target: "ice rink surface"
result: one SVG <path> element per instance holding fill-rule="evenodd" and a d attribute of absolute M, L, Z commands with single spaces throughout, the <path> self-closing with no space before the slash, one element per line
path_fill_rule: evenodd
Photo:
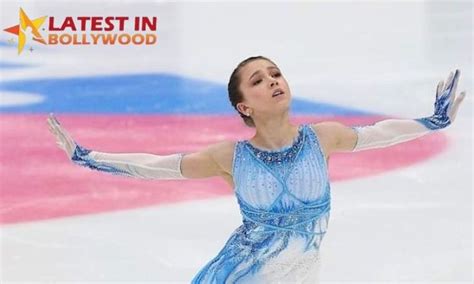
<path fill-rule="evenodd" d="M 172 107 L 175 111 L 169 121 L 182 116 L 197 123 L 203 129 L 167 132 L 166 124 L 152 141 L 137 140 L 128 148 L 121 143 L 136 129 L 141 138 L 148 129 L 136 122 L 152 123 L 154 117 L 134 109 L 132 103 L 109 109 L 102 105 L 89 118 L 81 99 L 59 100 L 54 98 L 73 91 L 66 85 L 60 89 L 46 83 L 56 80 L 90 80 L 112 76 L 141 76 L 145 74 L 174 74 L 190 80 L 201 80 L 224 91 L 229 75 L 238 62 L 251 55 L 265 55 L 276 62 L 289 82 L 293 97 L 308 105 L 314 102 L 390 117 L 417 118 L 432 115 L 436 84 L 456 68 L 462 71 L 458 91 L 467 90 L 467 95 L 453 125 L 421 143 L 397 145 L 399 157 L 416 152 L 417 147 L 439 150 L 415 162 L 380 171 L 366 159 L 358 167 L 370 168 L 373 174 L 334 179 L 332 183 L 332 208 L 328 231 L 322 243 L 321 282 L 351 282 L 472 283 L 472 166 L 473 156 L 472 75 L 473 7 L 471 1 L 403 1 L 221 2 L 110 1 L 0 1 L 2 29 L 17 24 L 19 6 L 30 16 L 137 15 L 158 16 L 159 43 L 155 46 L 52 46 L 32 44 L 34 50 L 17 55 L 16 46 L 9 43 L 12 35 L 2 31 L 0 53 L 1 178 L 0 184 L 1 244 L 0 283 L 34 282 L 43 283 L 76 282 L 187 283 L 222 247 L 242 219 L 233 190 L 214 178 L 208 183 L 220 189 L 210 192 L 205 181 L 133 183 L 125 179 L 81 169 L 67 161 L 47 132 L 46 113 L 53 111 L 75 138 L 94 147 L 93 141 L 103 141 L 101 150 L 153 149 L 153 143 L 166 143 L 166 151 L 197 149 L 217 139 L 232 137 L 229 133 L 221 135 L 209 124 L 213 109 L 200 114 L 200 106 L 189 110 L 184 99 Z M 76 199 L 68 203 L 55 195 L 38 198 L 42 192 L 55 188 L 62 190 L 67 187 L 71 191 L 94 193 L 100 198 L 102 186 L 111 193 L 107 209 L 83 211 L 74 207 Z M 87 88 L 77 90 L 77 95 L 106 96 L 108 88 L 114 88 L 114 94 L 128 94 L 128 84 L 110 83 L 98 91 Z M 39 205 L 48 207 L 42 213 L 60 204 L 61 216 L 34 218 Z M 169 135 L 186 135 L 185 141 L 195 141 L 193 145 L 174 149 Z M 342 157 L 330 168 L 332 177 L 351 170 Z M 138 187 L 124 196 L 117 188 L 143 185 L 154 199 L 149 203 Z M 221 106 L 215 114 L 240 124 L 237 113 L 231 114 Z M 117 114 L 142 116 L 128 120 L 134 123 L 112 125 Z M 144 102 L 143 92 L 154 86 L 143 83 L 134 100 Z M 377 151 L 378 162 L 383 165 L 387 149 Z M 140 200 L 134 208 L 126 207 L 127 198 Z M 241 138 L 251 136 L 251 130 L 241 130 Z M 295 113 L 312 118 L 308 110 Z M 193 191 L 194 187 L 208 193 L 200 195 Z M 314 118 L 325 118 L 315 111 Z M 120 132 L 122 125 L 129 132 Z"/>

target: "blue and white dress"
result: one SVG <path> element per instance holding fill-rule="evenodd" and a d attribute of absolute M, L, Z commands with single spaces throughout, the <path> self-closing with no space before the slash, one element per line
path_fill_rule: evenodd
<path fill-rule="evenodd" d="M 291 145 L 271 151 L 256 148 L 247 140 L 236 141 L 233 162 L 233 173 L 234 189 L 243 219 L 243 224 L 234 231 L 220 252 L 199 271 L 192 280 L 193 284 L 254 283 L 316 283 L 318 279 L 320 260 L 319 249 L 327 228 L 330 212 L 330 187 L 327 166 L 317 134 L 309 124 L 301 124 L 299 128 L 299 133 Z"/>
<path fill-rule="evenodd" d="M 316 133 L 309 124 L 301 124 L 298 129 L 298 135 L 290 146 L 271 151 L 256 148 L 246 140 L 237 141 L 234 151 L 233 162 L 233 173 L 234 189 L 243 219 L 243 224 L 234 231 L 220 252 L 198 272 L 191 281 L 195 284 L 256 283 L 315 283 L 318 279 L 320 261 L 319 256 L 319 249 L 328 225 L 330 206 L 330 187 L 326 162 Z M 79 165 L 113 174 L 142 178 L 138 171 L 131 169 L 131 158 L 122 162 L 123 154 L 119 154 L 112 160 L 96 160 L 93 151 L 78 144 L 72 156 L 72 161 Z M 139 158 L 132 154 L 135 160 Z"/>

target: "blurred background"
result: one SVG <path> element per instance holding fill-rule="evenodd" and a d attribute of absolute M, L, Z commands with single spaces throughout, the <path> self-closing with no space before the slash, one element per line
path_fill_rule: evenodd
<path fill-rule="evenodd" d="M 144 181 L 81 168 L 69 161 L 47 128 L 47 113 L 53 112 L 66 130 L 84 147 L 106 152 L 143 152 L 159 154 L 194 151 L 218 141 L 248 139 L 255 131 L 247 127 L 229 103 L 226 86 L 229 76 L 238 63 L 249 56 L 263 55 L 275 61 L 288 81 L 292 92 L 292 120 L 297 123 L 337 120 L 349 125 L 365 125 L 387 118 L 418 118 L 433 114 L 436 84 L 457 68 L 462 71 L 457 91 L 467 90 L 467 94 L 454 123 L 446 129 L 412 141 L 381 149 L 334 154 L 329 162 L 332 208 L 328 231 L 322 244 L 321 282 L 379 282 L 390 281 L 472 283 L 472 133 L 472 73 L 473 9 L 471 1 L 260 1 L 256 2 L 118 1 L 0 1 L 0 162 L 0 279 L 2 283 L 25 282 L 126 282 L 189 283 L 195 274 L 218 253 L 242 219 L 233 190 L 220 178 L 179 181 L 167 180 Z M 153 45 L 45 45 L 33 40 L 29 31 L 23 51 L 18 55 L 19 36 L 4 30 L 20 23 L 20 8 L 33 20 L 46 16 L 55 18 L 58 24 L 67 17 L 92 16 L 158 17 L 157 43 Z M 37 28 L 44 39 L 52 33 L 47 20 Z M 91 35 L 91 30 L 67 33 Z"/>

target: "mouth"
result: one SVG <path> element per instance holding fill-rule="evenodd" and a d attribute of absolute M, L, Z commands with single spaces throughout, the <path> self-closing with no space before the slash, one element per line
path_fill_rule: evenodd
<path fill-rule="evenodd" d="M 272 97 L 276 97 L 284 94 L 283 90 L 281 89 L 277 89 L 273 92 Z"/>

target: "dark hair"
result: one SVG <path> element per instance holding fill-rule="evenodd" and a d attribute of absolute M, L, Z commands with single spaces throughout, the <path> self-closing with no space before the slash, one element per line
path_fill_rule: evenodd
<path fill-rule="evenodd" d="M 232 73 L 229 80 L 228 85 L 228 91 L 229 99 L 232 105 L 237 111 L 243 119 L 245 124 L 250 127 L 255 127 L 255 124 L 252 118 L 247 116 L 240 112 L 237 108 L 237 104 L 243 101 L 243 95 L 239 88 L 241 81 L 239 70 L 243 67 L 248 63 L 254 60 L 261 59 L 266 60 L 270 62 L 276 66 L 276 64 L 271 60 L 263 56 L 253 56 L 246 59 L 239 63 Z"/>

